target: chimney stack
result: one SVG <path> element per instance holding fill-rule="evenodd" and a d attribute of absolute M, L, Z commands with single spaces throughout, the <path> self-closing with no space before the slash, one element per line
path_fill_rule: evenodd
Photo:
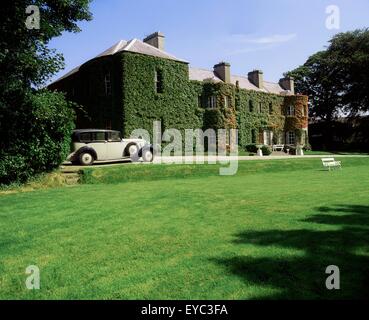
<path fill-rule="evenodd" d="M 294 94 L 294 78 L 292 77 L 286 77 L 279 80 L 279 85 L 285 90 L 287 90 L 291 92 L 291 94 Z"/>
<path fill-rule="evenodd" d="M 159 32 L 156 32 L 146 37 L 143 41 L 144 42 L 152 46 L 164 51 L 165 47 L 165 37 L 163 33 Z"/>
<path fill-rule="evenodd" d="M 248 73 L 248 78 L 250 82 L 256 86 L 261 89 L 263 89 L 264 85 L 263 76 L 263 72 L 260 70 L 255 70 L 253 71 Z"/>
<path fill-rule="evenodd" d="M 220 62 L 214 66 L 214 73 L 225 83 L 231 83 L 231 79 L 230 64 L 226 62 Z"/>

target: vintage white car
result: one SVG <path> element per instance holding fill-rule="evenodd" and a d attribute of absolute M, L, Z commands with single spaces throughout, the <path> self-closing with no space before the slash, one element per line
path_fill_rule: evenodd
<path fill-rule="evenodd" d="M 153 146 L 148 144 L 144 139 L 122 139 L 119 131 L 94 129 L 80 129 L 78 130 L 74 130 L 72 136 L 72 153 L 68 156 L 67 160 L 75 164 L 85 165 L 91 165 L 96 161 L 102 161 L 117 160 L 129 158 L 133 161 L 138 161 L 141 157 L 144 162 L 151 162 L 154 158 L 154 151 Z"/>

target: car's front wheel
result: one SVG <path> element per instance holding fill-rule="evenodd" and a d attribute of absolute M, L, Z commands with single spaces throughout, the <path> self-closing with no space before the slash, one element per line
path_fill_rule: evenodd
<path fill-rule="evenodd" d="M 148 149 L 147 149 L 142 152 L 142 158 L 144 162 L 152 162 L 154 160 L 154 156 L 152 150 Z"/>
<path fill-rule="evenodd" d="M 86 153 L 81 153 L 79 156 L 79 160 L 80 164 L 85 166 L 92 165 L 94 161 L 94 157 L 89 153 L 85 152 Z"/>

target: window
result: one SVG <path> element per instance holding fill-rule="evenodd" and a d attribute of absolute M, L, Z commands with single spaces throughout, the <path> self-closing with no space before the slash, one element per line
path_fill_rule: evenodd
<path fill-rule="evenodd" d="M 291 131 L 287 132 L 287 144 L 292 145 L 296 144 L 295 143 L 295 132 Z"/>
<path fill-rule="evenodd" d="M 105 132 L 94 132 L 91 134 L 92 138 L 91 140 L 94 141 L 105 141 L 106 137 L 105 139 Z"/>
<path fill-rule="evenodd" d="M 249 102 L 249 111 L 252 112 L 254 111 L 254 107 L 253 102 L 251 99 Z"/>
<path fill-rule="evenodd" d="M 273 112 L 273 104 L 271 103 L 269 103 L 269 114 L 272 114 Z"/>
<path fill-rule="evenodd" d="M 259 104 L 259 113 L 262 113 L 263 109 L 263 106 L 261 102 Z"/>
<path fill-rule="evenodd" d="M 289 105 L 287 108 L 287 116 L 294 116 L 295 114 L 295 109 L 293 105 Z"/>
<path fill-rule="evenodd" d="M 302 111 L 303 109 L 303 116 L 306 117 L 307 115 L 307 108 L 305 107 L 303 107 Z"/>
<path fill-rule="evenodd" d="M 264 130 L 263 134 L 264 138 L 264 144 L 267 145 L 272 145 L 273 139 L 273 132 L 270 130 Z"/>
<path fill-rule="evenodd" d="M 105 94 L 106 96 L 110 96 L 111 94 L 111 78 L 110 73 L 109 73 L 105 74 L 104 82 L 105 84 Z"/>
<path fill-rule="evenodd" d="M 114 132 L 109 132 L 108 135 L 108 140 L 112 142 L 120 142 L 121 140 L 120 132 L 116 131 L 112 131 Z"/>
<path fill-rule="evenodd" d="M 81 133 L 79 137 L 79 141 L 84 142 L 90 142 L 91 140 L 91 134 L 89 133 Z"/>
<path fill-rule="evenodd" d="M 251 131 L 251 143 L 254 144 L 256 143 L 256 131 L 257 130 L 253 129 Z"/>
<path fill-rule="evenodd" d="M 155 92 L 158 93 L 163 93 L 163 74 L 162 70 L 156 70 L 154 76 L 155 88 Z"/>
<path fill-rule="evenodd" d="M 208 97 L 208 108 L 213 109 L 217 108 L 216 107 L 216 98 L 215 96 L 212 96 Z"/>
<path fill-rule="evenodd" d="M 202 106 L 202 97 L 200 94 L 198 97 L 198 107 L 201 108 Z"/>
<path fill-rule="evenodd" d="M 225 108 L 229 108 L 230 106 L 230 97 L 228 96 L 224 96 L 224 106 Z"/>

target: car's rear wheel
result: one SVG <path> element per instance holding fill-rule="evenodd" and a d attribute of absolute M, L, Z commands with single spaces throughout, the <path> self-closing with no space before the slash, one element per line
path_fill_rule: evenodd
<path fill-rule="evenodd" d="M 94 157 L 89 153 L 88 152 L 84 152 L 79 155 L 79 160 L 80 164 L 85 166 L 92 165 L 94 161 Z"/>
<path fill-rule="evenodd" d="M 142 154 L 142 158 L 144 162 L 152 162 L 154 160 L 154 156 L 152 150 L 148 149 L 144 150 Z"/>

